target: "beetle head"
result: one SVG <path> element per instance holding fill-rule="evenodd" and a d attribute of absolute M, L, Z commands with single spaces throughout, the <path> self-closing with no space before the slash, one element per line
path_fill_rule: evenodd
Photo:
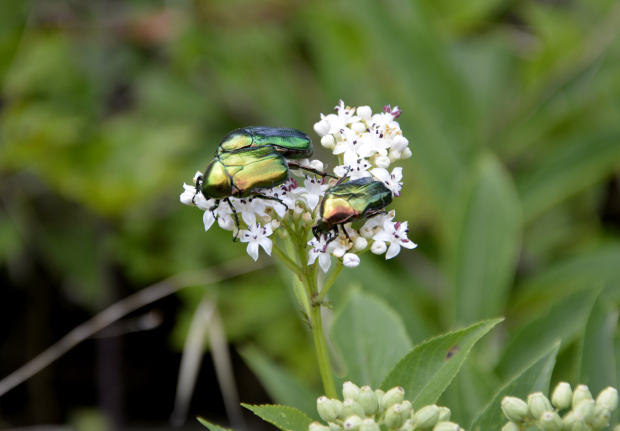
<path fill-rule="evenodd" d="M 232 184 L 231 179 L 226 170 L 226 168 L 219 160 L 215 159 L 208 166 L 202 179 L 201 186 L 201 190 L 206 199 L 223 199 L 232 195 Z"/>

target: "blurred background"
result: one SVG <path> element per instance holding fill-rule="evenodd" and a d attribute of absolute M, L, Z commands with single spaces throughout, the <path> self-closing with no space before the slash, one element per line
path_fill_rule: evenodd
<path fill-rule="evenodd" d="M 393 204 L 399 220 L 409 220 L 409 237 L 420 245 L 390 261 L 368 253 L 357 269 L 345 269 L 330 293 L 336 313 L 353 288 L 373 293 L 401 314 L 413 343 L 488 317 L 505 316 L 507 320 L 478 346 L 442 399 L 465 429 L 499 387 L 560 338 L 562 345 L 553 380 L 588 383 L 593 393 L 618 381 L 620 342 L 617 335 L 620 269 L 620 2 L 614 0 L 409 0 L 238 0 L 126 1 L 2 0 L 0 8 L 0 380 L 104 308 L 169 276 L 221 265 L 205 279 L 139 309 L 85 341 L 33 377 L 0 397 L 0 429 L 41 425 L 70 425 L 77 429 L 167 428 L 174 405 L 181 356 L 195 311 L 203 298 L 218 306 L 242 403 L 279 402 L 276 382 L 289 379 L 305 389 L 309 400 L 295 400 L 311 409 L 320 384 L 310 340 L 289 287 L 290 277 L 277 266 L 254 270 L 243 245 L 231 243 L 230 233 L 214 228 L 205 234 L 200 211 L 179 204 L 183 181 L 189 183 L 197 170 L 204 170 L 221 138 L 233 128 L 250 125 L 299 128 L 313 136 L 317 157 L 333 167 L 337 160 L 322 149 L 312 126 L 342 99 L 350 106 L 370 105 L 376 113 L 387 103 L 403 109 L 399 122 L 414 155 L 404 162 L 403 196 Z M 186 428 L 196 428 L 196 414 L 226 426 L 228 422 L 210 354 L 202 362 Z M 266 267 L 272 262 L 263 255 L 258 263 Z"/>

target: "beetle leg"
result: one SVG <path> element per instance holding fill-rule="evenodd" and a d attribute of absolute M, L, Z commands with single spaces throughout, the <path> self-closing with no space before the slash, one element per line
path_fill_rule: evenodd
<path fill-rule="evenodd" d="M 344 175 L 340 178 L 338 180 L 334 186 L 334 187 L 341 184 L 344 180 L 348 178 L 347 176 L 352 167 L 348 166 L 347 165 L 347 170 Z"/>
<path fill-rule="evenodd" d="M 365 217 L 367 219 L 369 219 L 382 214 L 388 214 L 388 212 L 384 209 L 380 209 L 382 210 L 378 210 L 375 212 L 370 214 Z"/>
<path fill-rule="evenodd" d="M 276 201 L 285 206 L 285 207 L 288 212 L 289 208 L 281 199 L 280 199 L 276 197 L 267 196 L 259 194 L 256 194 L 251 197 L 256 198 L 260 198 L 260 199 Z"/>
<path fill-rule="evenodd" d="M 232 210 L 235 221 L 235 226 L 236 224 L 237 231 L 233 239 L 233 242 L 237 242 L 236 241 L 240 232 L 240 227 L 239 220 L 237 212 L 235 208 L 232 204 L 229 198 L 224 199 L 226 200 Z"/>
<path fill-rule="evenodd" d="M 353 242 L 349 236 L 344 225 L 344 223 L 343 223 L 339 226 L 341 226 L 342 230 L 347 238 L 348 238 L 351 243 L 353 243 Z"/>
<path fill-rule="evenodd" d="M 292 162 L 288 162 L 289 168 L 292 169 L 301 170 L 305 170 L 309 172 L 311 172 L 324 178 L 326 176 L 334 178 L 338 178 L 336 176 L 329 174 L 325 172 L 322 172 L 312 168 L 302 166 L 297 163 Z"/>
<path fill-rule="evenodd" d="M 220 200 L 216 200 L 214 205 L 207 210 L 212 211 L 213 211 L 219 207 Z"/>

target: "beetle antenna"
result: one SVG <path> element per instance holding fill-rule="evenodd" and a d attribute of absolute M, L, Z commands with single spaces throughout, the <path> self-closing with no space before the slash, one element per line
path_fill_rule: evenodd
<path fill-rule="evenodd" d="M 240 227 L 238 215 L 236 210 L 229 198 L 225 198 L 226 201 L 229 205 L 233 213 L 234 218 L 237 231 L 234 237 L 233 238 L 233 242 L 235 242 L 238 240 L 238 236 L 240 232 Z"/>

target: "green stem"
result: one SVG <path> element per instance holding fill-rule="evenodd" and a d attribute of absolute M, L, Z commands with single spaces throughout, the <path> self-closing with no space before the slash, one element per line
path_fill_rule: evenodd
<path fill-rule="evenodd" d="M 303 275 L 302 271 L 293 260 L 290 259 L 277 245 L 278 244 L 273 243 L 272 253 L 283 263 L 297 276 L 301 278 Z"/>
<path fill-rule="evenodd" d="M 313 303 L 317 305 L 321 304 L 325 298 L 326 295 L 338 276 L 344 266 L 342 261 L 338 260 L 337 266 L 332 272 L 322 288 L 320 293 L 313 299 Z"/>
<path fill-rule="evenodd" d="M 331 398 L 338 398 L 329 360 L 329 356 L 324 334 L 320 306 L 313 306 L 310 323 L 315 346 L 318 363 L 326 397 Z M 316 288 L 312 290 L 316 293 Z"/>

